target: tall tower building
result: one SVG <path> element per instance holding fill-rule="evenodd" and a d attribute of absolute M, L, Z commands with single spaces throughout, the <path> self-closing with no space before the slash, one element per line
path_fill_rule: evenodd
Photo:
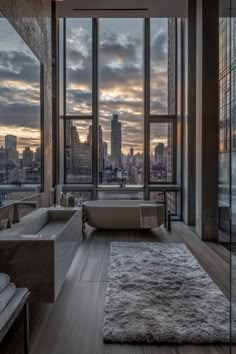
<path fill-rule="evenodd" d="M 117 165 L 117 167 L 120 167 L 121 165 L 121 138 L 122 140 L 121 133 L 121 124 L 118 120 L 118 114 L 113 114 L 113 117 L 111 123 L 111 155 L 112 157 L 115 161 Z"/>
<path fill-rule="evenodd" d="M 175 19 L 170 18 L 168 21 L 168 114 L 176 114 L 176 86 L 177 85 L 176 78 L 176 24 Z M 173 146 L 173 129 L 172 124 L 168 124 L 167 132 L 168 136 L 167 147 L 167 181 L 172 183 L 174 175 L 173 156 L 174 151 L 172 150 L 176 147 Z M 177 197 L 176 193 L 167 193 L 167 208 L 173 213 L 175 213 L 176 203 L 176 197 Z"/>
<path fill-rule="evenodd" d="M 6 135 L 5 138 L 5 149 L 7 150 L 16 151 L 17 149 L 17 137 L 13 135 Z"/>
<path fill-rule="evenodd" d="M 99 171 L 103 171 L 104 169 L 104 152 L 103 137 L 103 133 L 101 125 L 99 125 Z"/>
<path fill-rule="evenodd" d="M 87 143 L 90 145 L 92 145 L 92 125 L 89 126 L 89 131 L 87 137 Z"/>
<path fill-rule="evenodd" d="M 157 165 L 164 166 L 164 150 L 165 148 L 163 143 L 158 143 L 158 144 L 155 149 L 155 162 Z"/>
<path fill-rule="evenodd" d="M 103 142 L 103 145 L 104 157 L 107 157 L 108 155 L 108 146 L 107 142 Z"/>

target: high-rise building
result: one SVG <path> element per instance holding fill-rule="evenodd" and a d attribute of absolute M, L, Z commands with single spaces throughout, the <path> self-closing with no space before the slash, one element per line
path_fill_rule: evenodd
<path fill-rule="evenodd" d="M 8 157 L 7 150 L 2 146 L 0 149 L 0 182 L 4 182 L 7 177 L 6 178 L 7 165 L 8 161 Z"/>
<path fill-rule="evenodd" d="M 168 21 L 168 114 L 176 114 L 176 27 L 174 19 L 170 18 Z M 167 133 L 167 137 L 168 139 L 167 144 L 167 148 L 166 177 L 168 182 L 172 182 L 173 180 L 174 167 L 173 164 L 173 148 L 174 150 L 173 141 L 173 128 L 172 124 L 168 124 Z M 167 208 L 173 213 L 175 213 L 176 205 L 176 199 L 177 195 L 173 192 L 174 193 L 167 193 Z"/>
<path fill-rule="evenodd" d="M 38 147 L 35 152 L 35 162 L 40 163 L 41 161 L 41 149 L 42 148 Z"/>
<path fill-rule="evenodd" d="M 158 143 L 158 144 L 155 149 L 155 163 L 160 166 L 164 166 L 164 152 L 165 148 L 163 143 Z"/>
<path fill-rule="evenodd" d="M 26 167 L 32 167 L 33 163 L 33 151 L 29 148 L 31 147 L 25 147 L 25 149 L 23 151 L 23 166 Z"/>
<path fill-rule="evenodd" d="M 134 156 L 134 148 L 132 146 L 130 149 L 130 156 Z"/>
<path fill-rule="evenodd" d="M 111 123 L 111 156 L 118 168 L 119 167 L 121 166 L 121 138 L 122 140 L 121 131 L 121 124 L 118 120 L 118 114 L 113 114 L 113 117 Z"/>
<path fill-rule="evenodd" d="M 98 140 L 99 146 L 99 171 L 103 171 L 104 169 L 104 153 L 103 138 L 103 134 L 102 129 L 100 124 L 99 126 L 99 142 Z"/>
<path fill-rule="evenodd" d="M 17 149 L 17 137 L 13 135 L 6 135 L 5 138 L 5 149 L 8 150 L 16 151 Z"/>
<path fill-rule="evenodd" d="M 89 126 L 89 131 L 87 137 L 87 143 L 90 145 L 92 145 L 92 125 Z"/>
<path fill-rule="evenodd" d="M 108 146 L 107 142 L 103 142 L 103 147 L 104 157 L 107 157 L 108 153 Z"/>

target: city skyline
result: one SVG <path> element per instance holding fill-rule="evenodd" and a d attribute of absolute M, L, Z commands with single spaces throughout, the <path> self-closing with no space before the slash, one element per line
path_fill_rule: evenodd
<path fill-rule="evenodd" d="M 143 19 L 120 19 L 112 20 L 112 29 L 110 25 L 111 19 L 100 19 L 99 59 L 100 63 L 99 83 L 99 123 L 103 129 L 104 141 L 109 142 L 111 118 L 117 112 L 124 131 L 122 142 L 122 152 L 127 155 L 132 146 L 136 152 L 143 153 L 143 56 Z M 18 137 L 18 151 L 22 154 L 24 147 L 29 146 L 35 151 L 40 144 L 40 91 L 39 84 L 40 64 L 38 60 L 28 47 L 11 26 L 6 19 L 1 18 L 0 23 L 3 36 L 4 48 L 0 53 L 0 77 L 2 84 L 0 91 L 1 95 L 0 102 L 0 146 L 4 146 L 4 135 L 13 134 Z M 87 19 L 70 19 L 67 26 L 68 54 L 67 58 L 68 70 L 74 78 L 68 84 L 69 110 L 71 105 L 75 113 L 78 109 L 86 109 L 81 112 L 88 112 L 88 103 L 92 94 L 89 90 L 88 83 L 91 77 L 88 64 L 91 58 L 91 52 L 89 46 L 91 42 L 90 28 Z M 152 103 L 161 113 L 166 105 L 166 94 L 167 74 L 166 69 L 167 47 L 167 19 L 152 19 L 152 26 L 155 30 L 155 36 L 152 36 L 151 49 L 153 53 L 152 60 L 152 65 L 157 76 L 156 98 Z M 156 140 L 161 140 L 165 133 L 160 129 L 157 133 Z M 155 140 L 151 145 L 157 144 Z M 110 152 L 111 146 L 107 146 Z M 74 23 L 78 23 L 77 28 Z"/>
<path fill-rule="evenodd" d="M 122 124 L 120 123 L 118 114 L 113 114 L 111 122 L 111 133 L 109 142 L 103 140 L 103 131 L 101 125 L 98 126 L 98 147 L 97 152 L 98 166 L 99 184 L 120 184 L 125 183 L 139 185 L 143 184 L 143 154 L 137 151 L 132 146 L 126 155 L 121 150 L 122 134 Z M 92 136 L 93 132 L 91 123 L 87 121 L 83 121 L 83 127 L 77 124 L 78 120 L 67 120 L 66 125 L 66 183 L 92 183 L 92 149 L 93 141 Z M 168 144 L 165 145 L 160 139 L 154 149 L 150 151 L 150 181 L 153 182 L 172 180 L 172 152 L 171 129 L 170 131 L 167 123 L 166 126 L 166 132 Z M 109 154 L 108 152 L 108 146 L 112 146 Z"/>
<path fill-rule="evenodd" d="M 1 185 L 5 184 L 6 185 L 10 184 L 19 185 L 26 183 L 35 184 L 39 184 L 41 180 L 41 149 L 39 145 L 34 152 L 29 146 L 25 146 L 21 154 L 19 154 L 17 142 L 17 136 L 9 134 L 5 136 L 5 145 L 0 147 L 0 183 Z"/>
<path fill-rule="evenodd" d="M 18 138 L 16 135 L 8 134 L 3 137 L 4 144 L 2 145 L 0 145 L 0 149 L 3 150 L 3 149 L 6 150 L 14 151 L 18 152 L 20 157 L 23 157 L 23 154 L 26 149 L 30 149 L 34 154 L 38 152 L 39 148 L 41 151 L 41 146 L 39 145 L 34 147 L 36 148 L 34 150 L 30 145 L 26 145 L 23 147 L 22 148 L 21 152 L 19 151 L 18 144 Z M 14 143 L 13 141 L 14 139 Z"/>
<path fill-rule="evenodd" d="M 29 146 L 35 150 L 40 144 L 40 62 L 28 47 L 16 31 L 4 17 L 0 17 L 1 42 L 0 59 L 0 79 L 1 83 L 0 92 L 0 146 L 4 145 L 5 134 L 16 135 L 18 139 L 18 150 L 21 154 L 25 146 Z"/>
<path fill-rule="evenodd" d="M 99 19 L 98 90 L 99 101 L 98 106 L 98 120 L 103 129 L 104 141 L 109 141 L 111 132 L 111 120 L 113 114 L 118 114 L 124 131 L 122 142 L 122 150 L 126 155 L 132 146 L 140 154 L 143 150 L 144 111 L 143 74 L 144 67 L 143 60 L 144 39 L 143 34 L 143 19 Z M 67 19 L 66 33 L 67 41 L 67 114 L 91 114 L 92 104 L 91 68 L 92 62 L 92 34 L 91 19 Z M 167 108 L 167 51 L 168 19 L 152 19 L 151 24 L 152 34 L 151 49 L 152 53 L 151 64 L 157 82 L 153 84 L 152 109 L 161 114 L 165 113 Z M 158 139 L 165 134 L 160 130 L 157 134 Z"/>

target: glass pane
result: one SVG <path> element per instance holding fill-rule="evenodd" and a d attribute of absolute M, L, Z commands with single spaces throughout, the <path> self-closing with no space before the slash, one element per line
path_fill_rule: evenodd
<path fill-rule="evenodd" d="M 219 78 L 219 172 L 218 189 L 219 227 L 220 231 L 219 236 L 219 240 L 224 242 L 228 240 L 229 242 L 230 218 L 230 74 L 229 67 L 230 63 L 229 59 L 230 37 L 229 35 L 230 31 L 230 19 L 226 17 L 219 19 L 219 61 L 220 65 Z"/>
<path fill-rule="evenodd" d="M 143 192 L 134 191 L 132 192 L 128 191 L 126 192 L 122 192 L 120 190 L 109 192 L 103 191 L 105 192 L 99 192 L 98 195 L 98 199 L 105 200 L 112 200 L 116 199 L 123 200 L 143 200 Z"/>
<path fill-rule="evenodd" d="M 231 58 L 231 68 L 230 66 L 231 74 L 231 87 L 230 85 L 231 99 L 231 246 L 230 248 L 232 253 L 231 258 L 231 282 L 232 280 L 231 289 L 231 339 L 233 344 L 235 333 L 234 329 L 236 325 L 236 315 L 235 311 L 236 297 L 235 287 L 236 288 L 236 248 L 236 16 L 235 3 L 231 13 L 230 26 L 230 32 L 231 36 L 230 40 Z M 232 345 L 232 354 L 235 350 L 235 347 Z"/>
<path fill-rule="evenodd" d="M 92 19 L 82 18 L 68 18 L 66 21 L 66 114 L 73 115 L 92 115 Z"/>
<path fill-rule="evenodd" d="M 66 136 L 66 145 L 65 149 L 66 159 L 66 183 L 92 183 L 92 124 L 90 120 L 66 120 L 65 124 Z"/>
<path fill-rule="evenodd" d="M 41 146 L 40 131 L 41 121 L 40 98 L 40 62 L 34 54 L 6 19 L 0 15 L 0 78 L 1 84 L 0 107 L 0 193 L 0 199 L 9 200 L 13 198 L 24 198 L 30 194 L 23 192 L 23 184 L 39 185 L 41 182 Z M 13 195 L 11 192 L 14 188 L 9 185 L 17 185 L 17 188 L 22 187 L 22 191 Z"/>
<path fill-rule="evenodd" d="M 173 182 L 173 123 L 151 123 L 150 126 L 150 183 L 169 182 Z"/>
<path fill-rule="evenodd" d="M 88 201 L 92 199 L 92 193 L 89 191 L 74 191 L 70 192 L 65 192 L 69 194 L 69 195 L 73 195 L 75 198 L 75 205 L 78 206 L 82 203 L 86 201 Z"/>
<path fill-rule="evenodd" d="M 144 47 L 143 40 L 144 23 L 142 19 L 100 19 L 99 22 L 99 136 L 99 184 L 105 184 L 122 185 L 122 183 L 133 185 L 141 185 L 143 182 L 143 51 Z"/>
<path fill-rule="evenodd" d="M 231 237 L 232 245 L 232 250 L 235 256 L 236 254 L 236 12 L 234 8 L 231 13 L 232 17 L 231 18 L 231 82 L 230 80 L 231 85 L 230 89 L 231 93 L 231 150 L 232 148 L 231 157 L 231 194 L 232 192 L 231 199 L 231 213 L 232 221 L 231 229 L 232 233 Z M 234 267 L 233 272 L 236 272 L 236 262 L 234 261 Z M 236 316 L 234 313 L 234 323 L 236 323 Z M 235 277 L 235 274 L 232 276 Z M 234 295 L 235 298 L 235 292 Z"/>
<path fill-rule="evenodd" d="M 178 205 L 177 194 L 179 194 L 179 192 L 168 192 L 166 193 L 167 205 L 167 210 L 170 211 L 173 216 L 179 216 L 179 214 L 180 210 L 178 210 Z M 153 191 L 151 192 L 150 193 L 150 200 L 161 202 L 163 201 L 163 193 L 159 191 Z"/>
<path fill-rule="evenodd" d="M 175 21 L 174 19 L 160 18 L 152 18 L 150 21 L 150 115 L 167 114 L 175 114 L 175 102 L 176 80 L 176 50 Z"/>

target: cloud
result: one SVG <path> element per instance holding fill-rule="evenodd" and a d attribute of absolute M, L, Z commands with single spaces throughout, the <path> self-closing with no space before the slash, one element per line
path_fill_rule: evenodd
<path fill-rule="evenodd" d="M 0 51 L 0 80 L 4 80 L 21 81 L 29 83 L 34 83 L 39 82 L 40 78 L 40 63 L 35 58 L 35 60 L 31 57 L 22 52 L 14 51 L 8 52 L 10 51 Z"/>
<path fill-rule="evenodd" d="M 144 118 L 143 114 L 144 108 L 143 76 L 142 45 L 140 38 L 134 37 L 129 33 L 125 34 L 114 33 L 111 28 L 111 32 L 102 32 L 99 45 L 99 64 L 98 69 L 99 91 L 99 124 L 101 124 L 103 131 L 103 138 L 110 146 L 111 123 L 112 115 L 117 112 L 122 125 L 122 148 L 127 151 L 132 145 L 141 150 L 143 149 L 143 124 Z M 86 57 L 84 48 L 77 56 L 78 46 L 72 51 L 70 42 L 69 59 L 67 69 L 68 86 L 67 90 L 68 108 L 71 113 L 78 113 L 91 112 L 91 100 L 92 96 L 91 87 L 91 61 L 89 56 Z M 161 27 L 161 32 L 159 31 L 153 41 L 151 50 L 152 54 L 151 107 L 151 111 L 156 114 L 161 114 L 166 113 L 167 107 L 167 75 L 166 60 L 167 56 L 166 39 L 166 35 Z M 83 49 L 86 43 L 81 43 Z"/>
<path fill-rule="evenodd" d="M 1 133 L 7 134 L 7 129 L 13 133 L 15 129 L 21 128 L 21 133 L 25 127 L 27 129 L 27 133 L 30 137 L 30 129 L 35 129 L 39 132 L 40 124 L 40 64 L 32 57 L 22 52 L 16 51 L 0 51 L 0 80 L 1 84 L 0 89 L 0 125 L 2 126 Z M 0 138 L 4 140 L 4 136 Z"/>
<path fill-rule="evenodd" d="M 128 32 L 116 33 L 111 27 L 110 31 L 101 32 L 99 47 L 99 121 L 102 125 L 104 140 L 110 143 L 111 118 L 116 111 L 122 124 L 122 132 L 123 150 L 134 146 L 142 149 L 143 129 L 143 56 L 143 41 L 137 36 Z M 4 126 L 25 128 L 29 135 L 31 129 L 39 130 L 40 118 L 39 95 L 39 64 L 37 60 L 20 51 L 0 51 L 0 124 Z M 72 25 L 67 31 L 67 114 L 91 114 L 92 86 L 92 34 L 89 28 Z M 162 114 L 166 110 L 167 94 L 167 74 L 166 61 L 167 55 L 166 34 L 161 27 L 152 43 L 151 54 L 152 71 L 151 90 L 154 97 L 151 102 L 151 109 Z M 27 144 L 27 137 L 24 137 L 23 144 Z"/>
<path fill-rule="evenodd" d="M 109 61 L 131 61 L 136 59 L 136 47 L 134 43 L 124 43 L 122 44 L 116 41 L 109 43 L 103 41 L 100 46 L 99 49 L 100 59 L 103 63 L 104 60 Z"/>
<path fill-rule="evenodd" d="M 31 128 L 35 129 L 40 127 L 40 107 L 36 105 L 28 105 L 17 103 L 14 103 L 10 104 L 0 104 L 0 123 L 1 125 L 23 127 Z"/>
<path fill-rule="evenodd" d="M 155 66 L 163 65 L 167 59 L 167 34 L 166 32 L 162 32 L 158 34 L 157 35 L 154 40 L 151 47 L 151 64 Z"/>

